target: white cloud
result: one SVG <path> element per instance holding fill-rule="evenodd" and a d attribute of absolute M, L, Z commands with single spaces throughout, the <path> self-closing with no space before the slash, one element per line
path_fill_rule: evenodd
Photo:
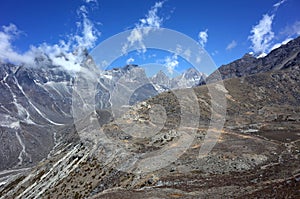
<path fill-rule="evenodd" d="M 95 43 L 100 35 L 100 32 L 95 28 L 93 23 L 84 15 L 83 16 L 83 21 L 79 26 L 82 30 L 80 31 L 82 31 L 80 35 L 76 35 L 72 37 L 75 39 L 77 47 L 82 48 L 89 49 L 94 47 L 95 45 Z"/>
<path fill-rule="evenodd" d="M 82 7 L 81 5 L 77 12 L 78 15 L 82 15 L 81 14 L 85 16 L 88 14 L 88 11 L 86 6 L 82 5 Z"/>
<path fill-rule="evenodd" d="M 134 62 L 136 60 L 133 58 L 129 58 L 128 60 L 127 58 L 126 64 L 128 65 Z"/>
<path fill-rule="evenodd" d="M 8 34 L 10 33 L 15 36 L 17 36 L 21 33 L 20 32 L 16 26 L 17 25 L 11 24 L 8 26 L 2 26 L 4 32 Z"/>
<path fill-rule="evenodd" d="M 149 34 L 150 30 L 160 28 L 163 21 L 164 20 L 157 15 L 159 9 L 162 8 L 164 2 L 163 1 L 159 2 L 156 2 L 154 6 L 151 7 L 151 8 L 146 15 L 145 18 L 140 19 L 139 22 L 131 32 L 128 38 L 127 39 L 127 44 L 126 42 L 122 48 L 123 55 L 124 54 L 126 54 L 129 48 L 132 47 L 136 47 L 142 51 L 143 53 L 146 52 L 146 48 L 143 42 L 143 37 Z"/>
<path fill-rule="evenodd" d="M 32 52 L 29 51 L 25 53 L 17 53 L 12 45 L 13 40 L 15 40 L 17 36 L 18 36 L 20 32 L 17 27 L 13 24 L 8 25 L 10 26 L 2 26 L 3 31 L 0 31 L 0 60 L 15 63 L 20 63 L 24 62 L 32 64 L 34 63 L 34 59 L 32 55 Z"/>
<path fill-rule="evenodd" d="M 273 5 L 273 10 L 270 12 L 273 14 L 265 14 L 256 26 L 253 27 L 251 31 L 251 35 L 248 37 L 251 41 L 252 43 L 251 47 L 253 51 L 254 54 L 258 55 L 258 59 L 259 58 L 266 56 L 270 51 L 279 47 L 285 44 L 289 41 L 296 35 L 296 36 L 300 35 L 300 21 L 296 22 L 291 26 L 286 27 L 280 34 L 286 36 L 286 39 L 284 41 L 274 44 L 273 43 L 275 33 L 272 30 L 272 26 L 275 15 L 279 7 L 283 4 L 289 0 L 279 0 L 278 2 Z"/>
<path fill-rule="evenodd" d="M 207 29 L 204 31 L 200 31 L 198 35 L 200 45 L 203 47 L 204 47 L 207 42 L 208 38 L 208 30 Z"/>
<path fill-rule="evenodd" d="M 232 42 L 227 45 L 226 50 L 231 50 L 237 46 L 237 43 L 234 39 Z"/>
<path fill-rule="evenodd" d="M 2 27 L 3 31 L 0 31 L 0 60 L 5 61 L 11 62 L 17 64 L 24 64 L 30 66 L 36 66 L 35 58 L 42 56 L 49 57 L 54 65 L 61 66 L 68 70 L 78 70 L 80 67 L 80 63 L 84 60 L 81 60 L 85 57 L 80 56 L 85 53 L 85 50 L 94 47 L 96 41 L 100 33 L 94 26 L 94 25 L 88 18 L 88 12 L 87 7 L 81 6 L 78 10 L 78 14 L 80 14 L 82 21 L 78 23 L 78 30 L 79 34 L 69 36 L 67 41 L 62 40 L 58 42 L 58 44 L 51 45 L 44 43 L 38 46 L 31 46 L 29 50 L 24 53 L 20 53 L 15 50 L 12 44 L 20 32 L 16 25 L 12 24 Z"/>
<path fill-rule="evenodd" d="M 160 28 L 160 27 L 162 23 L 163 19 L 158 16 L 157 13 L 159 8 L 162 8 L 163 4 L 163 2 L 156 2 L 154 6 L 149 10 L 147 16 L 146 14 L 146 18 L 140 19 L 140 23 L 139 26 L 144 27 Z"/>
<path fill-rule="evenodd" d="M 272 30 L 272 25 L 274 17 L 274 15 L 272 15 L 265 14 L 262 18 L 257 25 L 252 28 L 251 33 L 252 35 L 249 36 L 250 41 L 251 39 L 252 45 L 251 47 L 255 54 L 256 53 L 265 53 L 268 51 L 273 38 L 274 38 L 274 33 Z"/>
<path fill-rule="evenodd" d="M 138 28 L 134 28 L 136 29 L 133 29 L 127 39 L 128 43 L 125 44 L 122 49 L 122 51 L 125 55 L 129 47 L 131 47 L 135 45 L 139 48 L 141 52 L 146 52 L 146 48 L 143 42 L 143 35 L 145 34 L 143 30 Z"/>
<path fill-rule="evenodd" d="M 274 8 L 276 9 L 288 0 L 282 0 L 278 2 L 273 5 Z"/>
<path fill-rule="evenodd" d="M 174 69 L 178 66 L 179 63 L 177 59 L 178 59 L 178 57 L 176 54 L 172 56 L 173 57 L 167 56 L 164 60 L 164 65 L 167 69 L 170 74 L 172 75 L 174 73 Z"/>

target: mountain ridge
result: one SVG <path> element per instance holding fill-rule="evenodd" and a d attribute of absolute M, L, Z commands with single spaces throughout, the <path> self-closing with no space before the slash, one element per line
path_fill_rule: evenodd
<path fill-rule="evenodd" d="M 207 77 L 207 82 L 214 81 L 220 74 L 222 77 L 222 79 L 225 79 L 237 77 L 241 77 L 256 74 L 262 72 L 266 72 L 272 70 L 279 70 L 287 68 L 293 65 L 299 64 L 300 48 L 300 36 L 279 47 L 273 50 L 266 56 L 261 58 L 257 58 L 252 55 L 248 53 L 241 58 L 228 64 L 220 66 L 218 69 Z"/>

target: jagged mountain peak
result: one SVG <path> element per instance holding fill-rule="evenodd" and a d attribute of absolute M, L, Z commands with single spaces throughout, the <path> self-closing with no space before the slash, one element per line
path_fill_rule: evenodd
<path fill-rule="evenodd" d="M 165 78 L 169 78 L 168 77 L 163 71 L 164 70 L 159 70 L 159 72 L 154 75 L 153 74 L 153 78 L 161 77 Z"/>
<path fill-rule="evenodd" d="M 183 71 L 183 76 L 187 79 L 193 78 L 198 79 L 203 76 L 203 73 L 202 73 L 193 67 L 190 68 L 188 68 L 184 73 Z"/>

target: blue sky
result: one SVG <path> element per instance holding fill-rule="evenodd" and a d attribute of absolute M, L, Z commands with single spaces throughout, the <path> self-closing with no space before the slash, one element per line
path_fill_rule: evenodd
<path fill-rule="evenodd" d="M 148 19 L 151 11 L 159 1 L 149 0 L 129 0 L 125 1 L 119 0 L 49 0 L 45 1 L 35 0 L 8 0 L 2 2 L 0 8 L 0 59 L 13 55 L 9 61 L 26 59 L 33 54 L 32 49 L 45 49 L 50 52 L 58 52 L 56 44 L 67 52 L 71 50 L 74 42 L 85 46 L 90 50 L 98 44 L 114 35 L 126 30 L 132 29 L 142 25 L 148 26 L 150 24 L 142 24 L 140 19 Z M 257 55 L 269 52 L 273 47 L 296 37 L 300 34 L 300 16 L 299 12 L 300 0 L 263 0 L 242 1 L 230 0 L 226 1 L 214 0 L 205 1 L 189 0 L 168 0 L 162 2 L 161 6 L 157 7 L 154 14 L 159 23 L 159 27 L 172 29 L 185 34 L 201 44 L 211 57 L 218 67 L 241 57 L 246 53 L 253 52 Z M 131 54 L 117 60 L 113 66 L 129 63 L 144 64 L 148 62 L 157 62 L 163 64 L 167 57 L 175 69 L 180 70 L 179 66 L 182 60 L 171 54 L 166 54 L 153 51 L 147 51 L 148 61 L 142 53 Z M 69 46 L 61 45 L 60 40 L 67 41 L 73 40 Z M 209 73 L 215 69 L 209 68 L 202 72 Z M 158 55 L 150 57 L 154 54 Z"/>

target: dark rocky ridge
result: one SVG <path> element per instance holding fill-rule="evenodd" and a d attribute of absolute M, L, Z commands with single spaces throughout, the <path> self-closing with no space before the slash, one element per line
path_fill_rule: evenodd
<path fill-rule="evenodd" d="M 262 58 L 256 58 L 252 55 L 246 53 L 242 58 L 235 61 L 226 65 L 222 65 L 217 72 L 212 73 L 207 79 L 208 82 L 212 81 L 218 76 L 218 72 L 220 73 L 223 79 L 246 76 L 268 71 L 275 70 L 280 70 L 285 69 L 291 67 L 295 65 L 299 65 L 300 49 L 300 37 L 292 40 L 286 44 L 272 51 L 266 56 Z"/>

